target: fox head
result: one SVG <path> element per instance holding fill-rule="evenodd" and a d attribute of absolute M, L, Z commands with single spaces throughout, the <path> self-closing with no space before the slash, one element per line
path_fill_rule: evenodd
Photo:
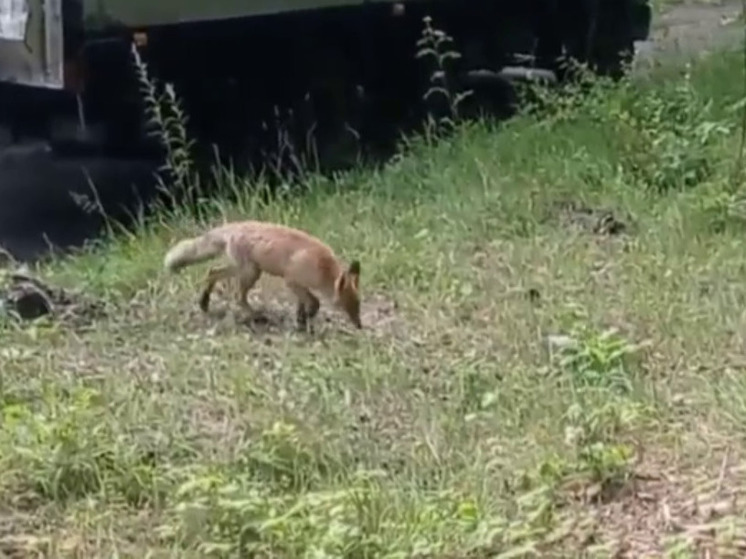
<path fill-rule="evenodd" d="M 356 260 L 349 265 L 348 269 L 342 272 L 337 278 L 334 285 L 335 293 L 335 305 L 344 310 L 354 325 L 358 328 L 362 328 L 360 313 L 359 281 L 360 273 L 360 262 Z"/>

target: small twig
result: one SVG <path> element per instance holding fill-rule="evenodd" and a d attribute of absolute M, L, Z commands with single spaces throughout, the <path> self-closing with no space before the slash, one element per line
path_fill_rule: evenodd
<path fill-rule="evenodd" d="M 716 493 L 720 493 L 722 489 L 730 456 L 730 447 L 727 447 L 721 463 L 720 471 L 716 488 Z"/>

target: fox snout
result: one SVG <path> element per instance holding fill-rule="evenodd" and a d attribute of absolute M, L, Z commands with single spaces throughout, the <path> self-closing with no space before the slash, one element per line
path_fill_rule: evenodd
<path fill-rule="evenodd" d="M 337 303 L 346 313 L 351 321 L 358 329 L 362 329 L 362 324 L 360 316 L 359 277 L 360 275 L 360 263 L 356 260 L 351 263 L 348 269 L 341 274 L 335 283 L 335 292 Z"/>
<path fill-rule="evenodd" d="M 359 301 L 356 306 L 355 310 L 352 311 L 348 310 L 348 315 L 351 321 L 357 329 L 362 329 L 362 324 L 360 314 L 359 305 Z"/>
<path fill-rule="evenodd" d="M 357 290 L 352 289 L 348 289 L 339 293 L 337 303 L 340 308 L 346 313 L 349 319 L 357 329 L 361 329 L 362 325 L 360 313 L 360 299 Z"/>

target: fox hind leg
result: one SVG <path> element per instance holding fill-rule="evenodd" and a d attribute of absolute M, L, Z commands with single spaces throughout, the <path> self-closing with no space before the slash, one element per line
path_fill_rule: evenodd
<path fill-rule="evenodd" d="M 199 307 L 203 313 L 207 313 L 209 309 L 210 299 L 212 293 L 217 283 L 231 278 L 237 275 L 237 270 L 234 266 L 228 265 L 211 267 L 207 272 L 203 288 L 200 294 L 199 301 Z"/>

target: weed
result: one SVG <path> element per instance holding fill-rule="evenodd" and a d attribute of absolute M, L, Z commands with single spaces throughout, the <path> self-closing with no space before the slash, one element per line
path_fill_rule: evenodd
<path fill-rule="evenodd" d="M 192 205 L 200 200 L 194 196 L 200 196 L 201 192 L 198 179 L 193 162 L 193 142 L 187 135 L 187 116 L 172 84 L 165 84 L 163 91 L 159 91 L 158 83 L 149 75 L 147 63 L 142 60 L 134 42 L 131 48 L 133 61 L 141 91 L 147 127 L 150 135 L 156 138 L 164 151 L 164 166 L 160 169 L 166 173 L 166 179 L 160 178 L 160 187 L 164 194 L 169 194 L 172 200 Z"/>
<path fill-rule="evenodd" d="M 78 389 L 67 397 L 49 390 L 45 395 L 45 401 L 37 411 L 24 402 L 12 403 L 3 406 L 3 424 L 2 445 L 10 451 L 3 455 L 5 478 L 12 485 L 4 487 L 6 491 L 28 488 L 38 493 L 39 497 L 57 502 L 64 502 L 70 499 L 105 496 L 110 499 L 121 498 L 134 505 L 142 505 L 160 497 L 159 480 L 153 451 L 139 448 L 137 442 L 128 447 L 125 436 L 120 439 L 120 445 L 112 445 L 115 435 L 111 426 L 102 413 L 101 396 L 96 390 Z"/>
<path fill-rule="evenodd" d="M 469 90 L 461 92 L 456 91 L 452 78 L 449 77 L 452 71 L 450 62 L 460 58 L 461 54 L 451 48 L 452 38 L 442 31 L 433 27 L 431 16 L 427 16 L 423 18 L 424 25 L 421 38 L 417 42 L 418 50 L 416 54 L 417 58 L 430 60 L 433 71 L 429 72 L 431 85 L 423 96 L 423 100 L 427 102 L 434 96 L 441 96 L 441 103 L 434 105 L 436 114 L 444 113 L 432 123 L 440 129 L 452 130 L 453 126 L 459 121 L 459 105 L 473 93 Z M 441 107 L 445 110 L 437 110 Z"/>
<path fill-rule="evenodd" d="M 598 332 L 590 328 L 583 322 L 572 328 L 570 336 L 559 345 L 555 360 L 558 370 L 569 377 L 576 390 L 591 386 L 601 386 L 628 393 L 632 391 L 635 372 L 631 359 L 643 346 L 630 344 L 613 329 Z"/>
<path fill-rule="evenodd" d="M 712 100 L 702 100 L 693 89 L 690 72 L 686 70 L 682 78 L 666 92 L 654 91 L 645 96 L 644 101 L 630 93 L 630 103 L 605 115 L 617 123 L 614 143 L 624 167 L 630 174 L 634 182 L 642 186 L 659 190 L 678 189 L 700 184 L 713 173 L 713 148 L 733 131 L 733 126 L 727 121 L 712 117 Z"/>

